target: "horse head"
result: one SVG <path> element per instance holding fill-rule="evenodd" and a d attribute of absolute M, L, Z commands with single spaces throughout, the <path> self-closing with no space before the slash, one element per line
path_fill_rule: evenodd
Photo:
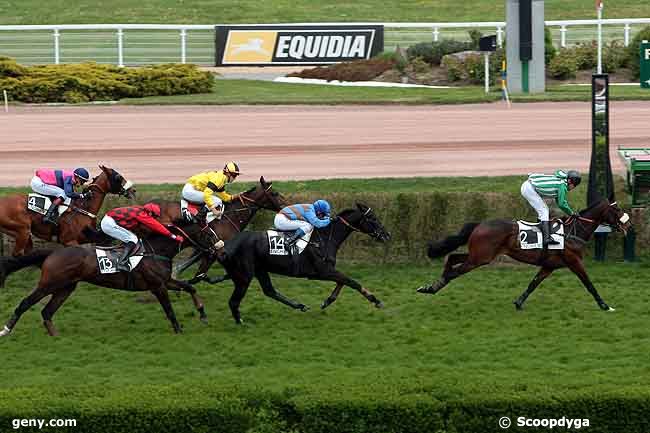
<path fill-rule="evenodd" d="M 286 200 L 282 194 L 273 190 L 272 182 L 267 182 L 262 175 L 257 186 L 252 189 L 241 194 L 244 199 L 261 208 L 274 211 L 280 211 L 286 204 Z"/>
<path fill-rule="evenodd" d="M 133 183 L 127 180 L 118 172 L 114 169 L 101 165 L 98 166 L 102 171 L 102 173 L 93 179 L 91 185 L 87 188 L 90 189 L 94 186 L 101 190 L 102 194 L 110 193 L 123 196 L 130 199 L 135 198 L 136 191 Z"/>
<path fill-rule="evenodd" d="M 339 220 L 354 230 L 367 234 L 379 242 L 386 242 L 390 240 L 391 236 L 380 221 L 371 208 L 361 203 L 356 203 L 356 209 L 348 209 L 343 211 L 336 216 L 333 220 Z"/>
<path fill-rule="evenodd" d="M 580 212 L 580 217 L 592 219 L 595 223 L 607 225 L 617 229 L 626 234 L 630 227 L 631 223 L 629 215 L 620 208 L 616 202 L 610 203 L 607 199 L 603 198 L 588 208 Z"/>

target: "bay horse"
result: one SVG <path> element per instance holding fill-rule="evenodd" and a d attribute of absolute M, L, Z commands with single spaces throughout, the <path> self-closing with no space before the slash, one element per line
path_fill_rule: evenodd
<path fill-rule="evenodd" d="M 32 234 L 41 239 L 48 241 L 55 241 L 66 246 L 77 245 L 93 241 L 92 236 L 95 231 L 97 213 L 101 209 L 106 195 L 110 193 L 124 196 L 130 199 L 135 198 L 135 190 L 131 182 L 127 181 L 120 173 L 113 169 L 100 165 L 101 172 L 85 189 L 87 193 L 86 198 L 73 200 L 69 209 L 61 215 L 59 225 L 57 226 L 43 222 L 43 216 L 27 209 L 28 194 L 16 194 L 0 198 L 0 232 L 5 234 L 15 239 L 15 245 L 11 255 L 19 256 L 31 251 L 33 247 Z M 0 274 L 0 287 L 4 281 Z"/>
<path fill-rule="evenodd" d="M 383 308 L 383 303 L 373 294 L 356 281 L 336 269 L 336 257 L 338 250 L 351 233 L 356 232 L 364 233 L 381 242 L 390 241 L 390 236 L 370 207 L 358 203 L 356 208 L 344 210 L 337 215 L 327 227 L 313 229 L 310 242 L 298 258 L 297 265 L 290 255 L 271 255 L 267 232 L 242 232 L 226 243 L 225 256 L 219 259 L 232 279 L 235 287 L 229 302 L 229 306 L 233 317 L 237 325 L 242 323 L 239 307 L 253 278 L 257 278 L 265 295 L 292 308 L 304 311 L 309 310 L 307 306 L 286 297 L 274 288 L 269 273 L 284 275 L 294 277 L 336 282 L 336 286 L 331 295 L 322 303 L 321 308 L 325 309 L 335 301 L 343 286 L 348 286 L 356 290 L 378 308 Z"/>
<path fill-rule="evenodd" d="M 169 229 L 185 237 L 182 246 L 174 240 L 156 233 L 143 239 L 145 253 L 140 263 L 133 271 L 110 274 L 101 274 L 95 250 L 78 246 L 66 247 L 53 250 L 37 250 L 25 256 L 13 258 L 11 265 L 17 267 L 37 264 L 41 266 L 41 276 L 37 286 L 18 306 L 0 334 L 0 338 L 10 334 L 23 313 L 48 295 L 52 295 L 49 301 L 42 310 L 43 323 L 49 335 L 53 336 L 58 335 L 51 318 L 77 287 L 78 282 L 86 282 L 99 286 L 121 290 L 134 291 L 151 291 L 160 303 L 175 332 L 179 334 L 182 330 L 177 320 L 168 295 L 168 289 L 190 293 L 203 321 L 205 314 L 202 302 L 191 285 L 171 279 L 172 268 L 171 261 L 183 248 L 191 246 L 205 252 L 214 248 L 217 238 L 214 232 L 207 226 L 202 227 L 195 223 L 185 223 L 185 227 L 169 225 Z"/>
<path fill-rule="evenodd" d="M 213 220 L 208 224 L 221 240 L 226 241 L 244 230 L 256 214 L 258 210 L 263 209 L 279 212 L 286 204 L 286 198 L 281 194 L 273 190 L 272 182 L 267 182 L 262 175 L 257 185 L 246 191 L 236 195 L 233 201 L 225 204 L 224 211 L 222 218 Z M 226 280 L 227 276 L 210 279 L 207 275 L 208 270 L 216 262 L 216 256 L 210 256 L 203 254 L 195 254 L 175 269 L 175 273 L 179 274 L 196 262 L 200 260 L 201 262 L 195 276 L 188 282 L 192 284 L 205 280 L 213 284 Z M 183 219 L 180 208 L 180 201 L 174 202 L 153 200 L 153 202 L 159 205 L 161 209 L 161 216 L 159 220 L 163 223 L 169 223 Z"/>
<path fill-rule="evenodd" d="M 518 261 L 537 266 L 541 268 L 525 290 L 513 303 L 519 311 L 528 297 L 539 285 L 547 277 L 556 269 L 567 267 L 577 276 L 602 310 L 613 311 L 603 300 L 590 280 L 584 267 L 583 258 L 586 245 L 599 225 L 604 224 L 614 227 L 626 233 L 630 225 L 629 216 L 619 208 L 616 202 L 610 203 L 605 198 L 588 208 L 579 212 L 579 216 L 571 216 L 560 219 L 565 227 L 565 248 L 561 250 L 521 249 L 519 243 L 518 226 L 516 221 L 502 219 L 465 224 L 458 234 L 450 236 L 441 241 L 429 244 L 427 255 L 431 258 L 443 257 L 463 245 L 468 244 L 468 254 L 452 254 L 447 257 L 441 278 L 437 282 L 416 289 L 418 293 L 435 294 L 456 278 L 476 268 L 490 263 L 499 255 L 507 255 Z"/>

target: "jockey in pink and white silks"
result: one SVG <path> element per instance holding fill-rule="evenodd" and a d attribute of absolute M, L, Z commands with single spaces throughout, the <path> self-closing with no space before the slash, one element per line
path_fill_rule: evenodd
<path fill-rule="evenodd" d="M 57 208 L 67 196 L 72 199 L 83 198 L 83 194 L 75 192 L 74 188 L 87 182 L 90 177 L 89 172 L 84 168 L 77 168 L 73 171 L 62 170 L 40 169 L 36 170 L 35 175 L 31 181 L 31 187 L 34 192 L 51 197 L 55 197 L 43 219 L 45 223 L 57 224 L 58 214 Z"/>
<path fill-rule="evenodd" d="M 320 228 L 328 226 L 331 222 L 330 217 L 331 207 L 327 201 L 321 199 L 311 204 L 296 204 L 285 207 L 275 216 L 274 224 L 277 229 L 284 231 L 288 231 L 295 230 L 294 234 L 286 239 L 286 245 L 290 246 L 303 236 L 312 232 L 314 227 Z"/>

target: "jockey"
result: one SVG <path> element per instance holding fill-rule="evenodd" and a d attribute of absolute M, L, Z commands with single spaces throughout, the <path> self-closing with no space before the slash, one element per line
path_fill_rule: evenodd
<path fill-rule="evenodd" d="M 80 186 L 87 182 L 90 178 L 89 173 L 85 168 L 77 168 L 73 171 L 41 169 L 36 170 L 35 175 L 31 181 L 31 187 L 34 192 L 55 198 L 52 202 L 43 219 L 45 223 L 57 224 L 58 216 L 58 206 L 68 197 L 72 199 L 83 198 L 83 194 L 78 193 L 74 191 L 75 186 Z"/>
<path fill-rule="evenodd" d="M 521 191 L 522 195 L 537 212 L 541 225 L 543 248 L 546 249 L 548 245 L 555 245 L 559 243 L 552 238 L 550 233 L 549 210 L 543 198 L 550 197 L 554 198 L 560 209 L 570 216 L 576 214 L 567 201 L 567 192 L 578 186 L 581 182 L 581 176 L 579 172 L 574 170 L 570 170 L 566 172 L 559 170 L 552 175 L 538 174 L 530 174 L 527 180 L 522 184 Z"/>
<path fill-rule="evenodd" d="M 123 242 L 126 246 L 124 251 L 118 262 L 118 270 L 130 271 L 128 259 L 136 247 L 139 239 L 131 230 L 139 226 L 148 228 L 152 231 L 169 237 L 180 244 L 184 243 L 184 237 L 172 234 L 168 229 L 155 219 L 160 217 L 160 206 L 151 202 L 142 206 L 139 205 L 119 208 L 114 209 L 106 213 L 101 222 L 101 228 L 103 232 L 112 237 Z"/>
<path fill-rule="evenodd" d="M 225 188 L 226 184 L 234 182 L 240 173 L 238 165 L 233 162 L 227 162 L 222 170 L 209 172 L 200 173 L 189 178 L 182 191 L 182 197 L 189 202 L 205 204 L 197 216 L 201 221 L 210 209 L 219 220 L 223 214 L 223 202 L 228 203 L 236 197 L 226 193 Z"/>
<path fill-rule="evenodd" d="M 320 199 L 311 204 L 296 204 L 285 207 L 275 216 L 274 225 L 278 230 L 287 231 L 296 230 L 293 234 L 286 239 L 286 245 L 291 246 L 300 238 L 305 235 L 312 232 L 314 227 L 320 228 L 328 226 L 331 222 L 330 217 L 331 206 L 326 200 Z"/>

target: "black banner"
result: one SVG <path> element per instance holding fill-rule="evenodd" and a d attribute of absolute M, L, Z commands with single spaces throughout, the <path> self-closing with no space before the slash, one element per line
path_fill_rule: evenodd
<path fill-rule="evenodd" d="M 384 41 L 383 26 L 378 25 L 364 26 L 344 25 L 314 26 L 294 26 L 262 25 L 258 26 L 216 26 L 216 66 L 234 66 L 299 65 L 322 65 L 357 60 L 367 59 L 383 51 Z"/>

